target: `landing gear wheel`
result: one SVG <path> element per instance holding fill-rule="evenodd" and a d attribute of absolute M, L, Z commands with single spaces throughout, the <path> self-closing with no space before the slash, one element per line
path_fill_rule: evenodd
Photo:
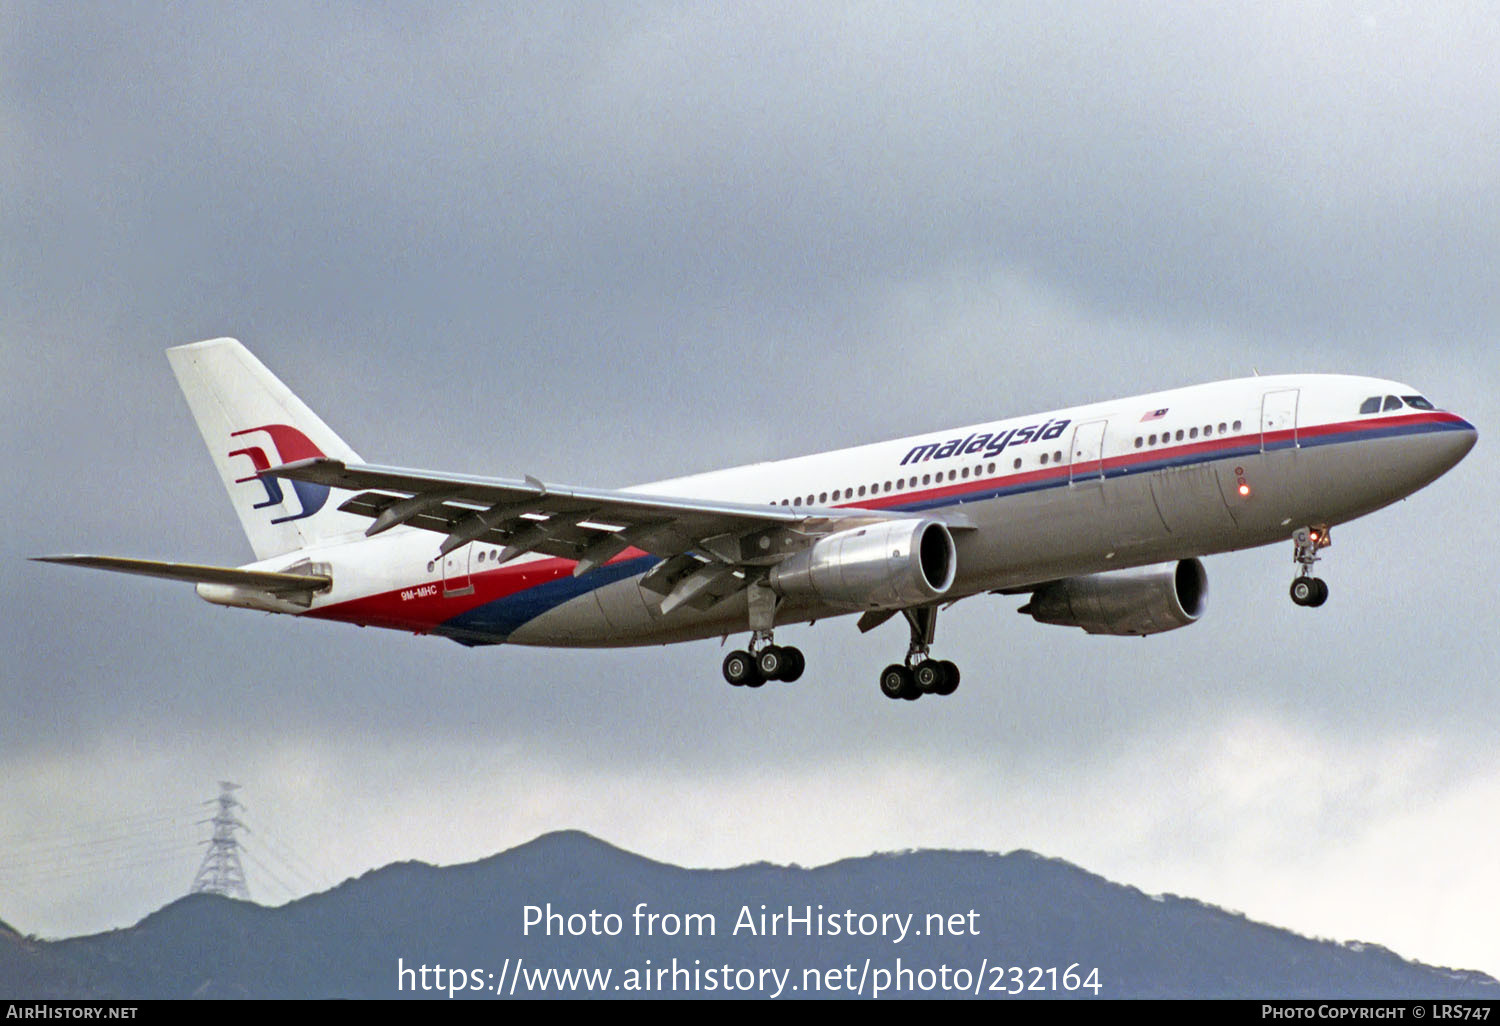
<path fill-rule="evenodd" d="M 1320 606 L 1327 600 L 1329 592 L 1328 586 L 1323 580 L 1312 577 L 1299 577 L 1293 581 L 1290 591 L 1292 601 L 1299 606 L 1312 607 Z"/>
<path fill-rule="evenodd" d="M 960 679 L 960 671 L 954 662 L 943 660 L 939 664 L 943 672 L 944 679 L 942 685 L 936 689 L 935 693 L 942 696 L 951 695 L 957 690 Z"/>
<path fill-rule="evenodd" d="M 940 693 L 946 682 L 946 675 L 942 662 L 927 660 L 918 664 L 912 672 L 912 676 L 916 689 L 924 694 Z"/>
<path fill-rule="evenodd" d="M 781 680 L 789 667 L 786 650 L 778 646 L 772 645 L 761 650 L 756 659 L 756 666 L 761 677 L 767 680 Z"/>
<path fill-rule="evenodd" d="M 786 665 L 781 676 L 782 681 L 789 684 L 794 682 L 801 677 L 805 668 L 805 659 L 803 653 L 797 648 L 789 646 L 783 649 Z"/>
<path fill-rule="evenodd" d="M 880 690 L 887 697 L 894 700 L 919 696 L 911 671 L 899 664 L 892 664 L 883 670 L 880 677 Z"/>
<path fill-rule="evenodd" d="M 759 687 L 764 681 L 757 669 L 756 662 L 750 654 L 742 650 L 735 650 L 728 654 L 723 663 L 723 674 L 727 682 L 734 686 Z"/>

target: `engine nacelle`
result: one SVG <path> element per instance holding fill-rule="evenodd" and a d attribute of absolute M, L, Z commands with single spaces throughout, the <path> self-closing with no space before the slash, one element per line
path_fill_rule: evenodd
<path fill-rule="evenodd" d="M 837 532 L 772 567 L 768 583 L 782 596 L 815 598 L 832 605 L 861 609 L 888 609 L 928 603 L 944 596 L 956 576 L 956 549 L 950 532 L 942 522 L 931 519 L 902 519 Z"/>
<path fill-rule="evenodd" d="M 1207 577 L 1203 566 L 1197 558 L 1175 562 L 1100 573 L 1055 581 L 1036 590 L 1029 602 L 1018 610 L 1044 623 L 1079 627 L 1091 634 L 1130 635 L 1142 636 L 1171 630 L 1196 622 L 1206 609 Z"/>

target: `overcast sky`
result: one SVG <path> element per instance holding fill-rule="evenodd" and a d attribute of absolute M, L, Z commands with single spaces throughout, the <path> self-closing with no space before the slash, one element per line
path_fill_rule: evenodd
<path fill-rule="evenodd" d="M 920 845 L 1039 850 L 1148 891 L 1190 894 L 1311 935 L 1382 942 L 1406 956 L 1500 974 L 1500 853 L 1493 457 L 1500 308 L 1500 18 L 1491 4 L 1260 3 L 447 6 L 7 4 L 0 15 L 0 465 L 8 486 L 0 554 L 0 920 L 49 937 L 128 924 L 186 890 L 201 854 L 203 807 L 222 778 L 243 784 L 251 892 L 272 904 L 394 860 L 467 861 L 565 826 L 683 865 L 803 862 Z M 1337 530 L 1321 568 L 1333 597 L 1317 612 L 1289 603 L 1290 544 L 1209 559 L 1210 613 L 1191 629 L 1144 640 L 1094 638 L 1015 615 L 1020 598 L 975 597 L 942 614 L 938 652 L 963 666 L 963 689 L 946 701 L 887 702 L 875 678 L 906 646 L 899 622 L 861 637 L 849 617 L 779 632 L 809 658 L 798 685 L 730 690 L 717 642 L 621 651 L 495 649 L 205 606 L 188 587 L 25 562 L 26 555 L 80 551 L 230 564 L 252 558 L 161 350 L 226 333 L 241 339 L 369 460 L 609 487 L 1248 373 L 1332 371 L 1397 377 L 1479 425 L 1481 444 L 1457 469 L 1408 501 Z"/>

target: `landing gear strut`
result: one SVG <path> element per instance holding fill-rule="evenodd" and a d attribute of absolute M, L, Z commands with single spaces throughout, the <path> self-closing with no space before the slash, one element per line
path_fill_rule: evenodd
<path fill-rule="evenodd" d="M 1329 589 L 1324 581 L 1312 575 L 1312 565 L 1319 560 L 1318 551 L 1332 544 L 1328 527 L 1304 527 L 1297 530 L 1293 535 L 1294 551 L 1294 562 L 1300 566 L 1299 574 L 1292 583 L 1290 593 L 1293 602 L 1300 606 L 1315 607 L 1320 606 L 1328 599 Z"/>
<path fill-rule="evenodd" d="M 885 668 L 880 675 L 880 689 L 888 698 L 913 701 L 925 694 L 949 695 L 956 691 L 961 676 L 956 665 L 948 660 L 932 660 L 928 654 L 935 635 L 937 606 L 902 609 L 911 629 L 911 639 L 904 664 L 893 664 Z"/>
<path fill-rule="evenodd" d="M 757 581 L 746 589 L 752 635 L 748 650 L 736 650 L 729 653 L 723 664 L 724 678 L 733 686 L 759 687 L 768 680 L 778 680 L 790 684 L 800 678 L 806 666 L 803 652 L 792 646 L 776 646 L 773 637 L 774 617 L 779 600 L 765 583 Z"/>

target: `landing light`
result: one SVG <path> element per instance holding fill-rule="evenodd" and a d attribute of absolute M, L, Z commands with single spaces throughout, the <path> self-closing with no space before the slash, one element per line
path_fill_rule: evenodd
<path fill-rule="evenodd" d="M 1238 493 L 1243 497 L 1248 497 L 1251 490 L 1248 484 L 1242 482 L 1238 487 Z"/>

